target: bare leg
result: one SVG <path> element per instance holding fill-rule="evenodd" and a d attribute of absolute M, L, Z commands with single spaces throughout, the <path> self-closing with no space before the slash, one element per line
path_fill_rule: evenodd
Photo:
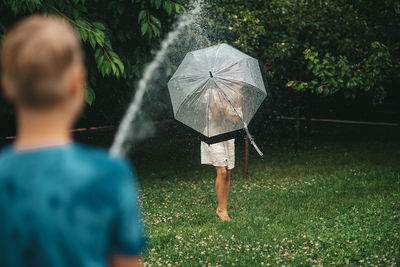
<path fill-rule="evenodd" d="M 217 167 L 216 166 L 217 176 L 215 184 L 215 188 L 217 197 L 218 205 L 216 212 L 219 217 L 223 220 L 226 221 L 230 220 L 230 218 L 227 211 L 227 205 L 230 187 L 230 171 L 224 166 L 220 166 L 222 167 Z"/>

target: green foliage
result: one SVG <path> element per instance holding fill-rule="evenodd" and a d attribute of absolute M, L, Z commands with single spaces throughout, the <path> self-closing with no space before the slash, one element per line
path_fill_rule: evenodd
<path fill-rule="evenodd" d="M 262 60 L 265 64 L 268 71 L 268 75 L 274 89 L 273 93 L 285 100 L 288 96 L 288 92 L 296 91 L 325 96 L 341 92 L 346 98 L 355 98 L 361 95 L 369 96 L 374 103 L 381 103 L 384 99 L 393 85 L 394 80 L 399 79 L 400 55 L 400 18 L 399 14 L 400 6 L 399 1 L 388 0 L 383 3 L 370 0 L 360 0 L 352 2 L 341 0 L 330 0 L 326 1 L 308 0 L 297 1 L 293 0 L 277 0 L 265 1 L 251 0 L 247 1 L 231 0 L 217 0 L 210 4 L 211 18 L 220 21 L 227 21 L 226 26 L 218 28 L 219 34 L 218 41 L 226 41 L 234 43 L 238 48 Z"/>
<path fill-rule="evenodd" d="M 90 107 L 95 99 L 95 94 L 93 89 L 91 88 L 87 88 L 86 101 L 87 102 Z"/>
<path fill-rule="evenodd" d="M 312 49 L 306 49 L 304 52 L 304 58 L 309 61 L 307 68 L 313 75 L 313 80 L 309 81 L 289 81 L 286 86 L 300 92 L 308 90 L 316 94 L 327 96 L 335 93 L 341 90 L 345 92 L 343 96 L 354 99 L 359 91 L 363 91 L 368 94 L 372 95 L 374 103 L 381 103 L 386 95 L 386 91 L 383 85 L 386 81 L 390 79 L 389 74 L 392 67 L 391 56 L 387 47 L 379 42 L 373 42 L 371 45 L 371 51 L 369 56 L 365 58 L 359 63 L 350 63 L 346 56 L 340 56 L 337 58 L 328 52 L 321 58 L 318 57 L 318 53 Z"/>
<path fill-rule="evenodd" d="M 356 0 L 351 2 L 344 0 L 269 0 L 214 0 L 205 2 L 205 10 L 202 14 L 203 20 L 198 23 L 204 30 L 200 32 L 209 38 L 207 44 L 226 42 L 259 59 L 265 64 L 276 111 L 293 101 L 293 92 L 301 92 L 308 95 L 324 96 L 341 94 L 350 99 L 368 96 L 374 103 L 380 103 L 389 95 L 394 94 L 400 77 L 400 3 L 395 0 L 378 1 L 374 0 Z M 162 37 L 171 27 L 177 16 L 184 11 L 185 0 L 174 1 L 168 0 L 91 1 L 81 0 L 32 0 L 22 1 L 4 0 L 0 6 L 0 37 L 8 27 L 19 19 L 33 13 L 51 13 L 62 17 L 71 23 L 77 30 L 84 44 L 88 69 L 88 86 L 96 96 L 96 101 L 88 99 L 92 104 L 91 108 L 110 117 L 112 123 L 120 117 L 153 50 L 157 48 Z M 188 38 L 183 41 L 193 43 L 193 47 L 198 48 L 197 40 Z M 197 39 L 206 39 L 199 35 Z"/>
<path fill-rule="evenodd" d="M 285 146 L 268 141 L 268 151 L 263 158 L 250 156 L 250 178 L 242 179 L 242 163 L 240 159 L 232 173 L 230 197 L 228 207 L 232 222 L 221 222 L 216 215 L 216 199 L 214 190 L 215 168 L 199 164 L 198 143 L 190 139 L 171 139 L 144 143 L 137 146 L 133 156 L 140 179 L 143 207 L 150 240 L 150 245 L 144 256 L 144 261 L 151 265 L 196 266 L 200 265 L 223 266 L 278 266 L 383 265 L 397 264 L 400 259 L 400 212 L 398 208 L 400 196 L 399 142 L 363 142 L 341 143 L 309 144 L 297 154 Z M 243 148 L 240 143 L 236 159 L 242 158 Z"/>
<path fill-rule="evenodd" d="M 4 14 L 11 10 L 13 15 L 0 19 L 0 34 L 4 34 L 5 28 L 15 23 L 19 18 L 35 13 L 45 13 L 57 15 L 65 19 L 76 29 L 85 45 L 85 50 L 87 57 L 87 63 L 89 71 L 89 79 L 87 99 L 88 105 L 92 104 L 95 98 L 95 93 L 99 90 L 105 90 L 97 80 L 114 78 L 118 79 L 122 78 L 124 86 L 133 89 L 133 81 L 139 77 L 142 69 L 147 60 L 150 50 L 154 47 L 153 40 L 161 37 L 164 29 L 168 30 L 169 25 L 174 20 L 174 16 L 183 12 L 185 8 L 180 3 L 167 0 L 98 1 L 92 2 L 84 0 L 72 0 L 68 1 L 58 0 L 50 0 L 46 1 L 38 0 L 19 1 L 5 0 L 0 10 Z"/>

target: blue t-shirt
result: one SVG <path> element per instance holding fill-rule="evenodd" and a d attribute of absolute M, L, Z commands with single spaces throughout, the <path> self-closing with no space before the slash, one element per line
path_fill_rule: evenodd
<path fill-rule="evenodd" d="M 0 266 L 106 266 L 109 255 L 139 255 L 145 244 L 142 219 L 138 202 L 136 179 L 128 162 L 118 159 L 111 159 L 106 152 L 75 143 L 69 145 L 21 151 L 17 151 L 10 147 L 5 148 L 0 154 Z"/>

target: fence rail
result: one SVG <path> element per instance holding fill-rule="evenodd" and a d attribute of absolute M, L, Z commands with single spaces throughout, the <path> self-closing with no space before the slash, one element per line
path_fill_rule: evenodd
<path fill-rule="evenodd" d="M 361 125 L 384 126 L 396 127 L 400 126 L 400 123 L 384 122 L 359 121 L 347 120 L 324 119 L 320 118 L 312 118 L 300 117 L 300 120 L 305 121 L 325 122 L 332 123 L 337 123 L 348 124 Z M 115 130 L 115 126 L 108 125 L 106 126 L 86 127 L 73 129 L 71 132 L 76 133 L 86 133 L 103 132 Z M 296 120 L 296 117 L 284 116 L 277 116 L 275 120 Z M 12 140 L 16 138 L 16 136 L 8 136 L 6 137 L 0 137 L 0 139 L 7 140 Z M 155 124 L 164 123 L 171 123 L 175 120 L 167 120 L 155 122 Z"/>
<path fill-rule="evenodd" d="M 115 129 L 115 127 L 113 126 L 97 126 L 95 127 L 87 127 L 72 129 L 71 132 L 76 133 L 87 133 L 98 132 L 111 131 Z M 8 137 L 4 137 L 0 138 L 0 139 L 11 140 L 15 139 L 17 137 L 15 136 L 6 136 Z"/>
<path fill-rule="evenodd" d="M 360 121 L 344 120 L 326 119 L 314 118 L 310 118 L 300 117 L 300 120 L 307 121 L 327 122 L 334 123 L 352 124 L 363 125 L 383 126 L 393 126 L 395 127 L 400 126 L 399 123 L 380 122 Z M 296 117 L 284 116 L 277 116 L 276 119 L 279 120 L 296 120 Z"/>

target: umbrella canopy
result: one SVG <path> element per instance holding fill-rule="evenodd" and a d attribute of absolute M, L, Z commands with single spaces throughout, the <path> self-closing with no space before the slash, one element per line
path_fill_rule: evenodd
<path fill-rule="evenodd" d="M 169 82 L 168 86 L 173 108 L 175 119 L 189 126 L 207 137 L 212 137 L 245 128 L 254 146 L 253 139 L 247 129 L 248 124 L 267 95 L 266 86 L 263 81 L 263 77 L 257 60 L 226 44 L 222 44 L 187 53 L 181 64 Z"/>

